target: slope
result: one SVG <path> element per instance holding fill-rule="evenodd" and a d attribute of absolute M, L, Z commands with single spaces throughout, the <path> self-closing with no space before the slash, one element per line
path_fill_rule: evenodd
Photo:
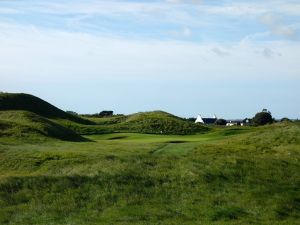
<path fill-rule="evenodd" d="M 71 130 L 47 119 L 34 113 L 26 111 L 21 111 L 0 111 L 0 137 L 6 137 L 14 139 L 18 139 L 22 141 L 29 140 L 44 140 L 48 138 L 54 138 L 62 140 L 71 141 L 85 141 L 85 139 Z"/>
<path fill-rule="evenodd" d="M 0 93 L 0 111 L 3 110 L 20 110 L 29 111 L 45 117 L 50 118 L 57 119 L 57 118 L 70 120 L 71 121 L 82 124 L 92 124 L 94 123 L 90 121 L 67 113 L 61 110 L 47 102 L 35 96 L 27 94 L 21 93 Z"/>

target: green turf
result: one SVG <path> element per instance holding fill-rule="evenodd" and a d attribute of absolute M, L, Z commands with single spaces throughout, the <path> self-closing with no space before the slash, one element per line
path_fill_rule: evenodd
<path fill-rule="evenodd" d="M 90 142 L 70 142 L 49 138 L 41 141 L 33 139 L 29 142 L 25 141 L 29 137 L 18 138 L 14 136 L 0 137 L 0 224 L 82 224 L 86 225 L 107 224 L 117 225 L 136 224 L 203 224 L 207 225 L 258 224 L 290 225 L 299 224 L 300 206 L 300 123 L 278 123 L 261 127 L 229 128 L 214 128 L 206 133 L 194 135 L 167 135 L 120 133 L 97 135 L 86 135 Z M 2 130 L 11 124 L 2 122 L 0 126 Z"/>

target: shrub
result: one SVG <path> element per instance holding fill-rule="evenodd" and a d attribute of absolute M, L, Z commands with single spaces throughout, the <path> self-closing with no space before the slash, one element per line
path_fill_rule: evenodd
<path fill-rule="evenodd" d="M 285 117 L 280 120 L 282 122 L 291 122 L 291 120 L 289 118 Z"/>
<path fill-rule="evenodd" d="M 264 125 L 269 124 L 273 122 L 273 119 L 270 112 L 268 112 L 262 111 L 264 112 L 260 112 L 256 114 L 252 121 L 254 125 Z"/>
<path fill-rule="evenodd" d="M 216 210 L 211 217 L 212 222 L 213 221 L 222 220 L 236 220 L 242 217 L 247 215 L 247 214 L 244 209 L 237 207 L 225 207 L 225 206 L 221 208 Z"/>
<path fill-rule="evenodd" d="M 215 124 L 218 125 L 226 125 L 227 123 L 227 121 L 223 119 L 220 119 L 216 120 Z"/>

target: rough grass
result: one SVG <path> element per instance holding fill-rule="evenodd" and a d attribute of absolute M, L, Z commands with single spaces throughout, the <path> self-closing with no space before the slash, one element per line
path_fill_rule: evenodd
<path fill-rule="evenodd" d="M 206 134 L 182 136 L 176 135 L 112 134 L 87 136 L 94 142 L 76 143 L 50 140 L 43 143 L 24 143 L 20 140 L 0 138 L 0 224 L 115 224 L 216 224 L 220 225 L 245 224 L 259 224 L 290 225 L 299 224 L 300 206 L 300 162 L 300 125 L 295 123 L 280 123 L 261 127 L 236 129 L 232 128 L 218 129 Z"/>

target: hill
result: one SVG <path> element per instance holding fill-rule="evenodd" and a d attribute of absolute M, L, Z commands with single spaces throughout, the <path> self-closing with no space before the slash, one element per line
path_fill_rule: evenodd
<path fill-rule="evenodd" d="M 0 111 L 0 137 L 5 137 L 9 138 L 18 139 L 22 141 L 29 140 L 44 140 L 48 138 L 54 138 L 62 140 L 71 141 L 83 141 L 87 139 L 85 139 L 71 130 L 67 128 L 45 118 L 34 113 L 26 111 Z"/>
<path fill-rule="evenodd" d="M 119 124 L 120 130 L 125 131 L 127 129 L 139 133 L 165 134 L 182 134 L 180 135 L 188 134 L 192 134 L 204 132 L 208 130 L 208 128 L 198 124 L 185 120 L 181 118 L 165 112 L 161 111 L 154 111 L 152 112 L 145 112 L 133 114 L 128 116 L 125 121 Z"/>
<path fill-rule="evenodd" d="M 84 124 L 92 124 L 94 123 L 88 120 L 65 112 L 45 101 L 35 96 L 27 94 L 21 93 L 0 93 L 0 111 L 3 110 L 20 110 L 29 111 L 48 118 L 56 119 L 60 118 L 61 119 L 66 119 L 77 123 Z"/>
<path fill-rule="evenodd" d="M 81 134 L 90 134 L 113 133 L 118 133 L 122 132 L 131 133 L 159 134 L 164 134 L 183 135 L 201 133 L 206 132 L 210 129 L 202 125 L 191 122 L 163 111 L 154 111 L 150 112 L 142 112 L 129 115 L 125 116 L 116 116 L 104 118 L 90 117 L 88 118 L 97 124 L 97 126 L 83 126 L 68 122 L 61 122 L 66 126 L 76 131 Z"/>
<path fill-rule="evenodd" d="M 116 116 L 105 118 L 100 118 L 94 117 L 84 118 L 74 115 L 65 112 L 45 101 L 35 96 L 27 94 L 0 93 L 0 111 L 17 110 L 29 111 L 52 120 L 57 123 L 67 127 L 72 130 L 80 134 L 95 134 L 123 132 L 136 133 L 163 134 L 178 134 L 182 135 L 191 134 L 202 133 L 209 130 L 207 127 L 191 122 L 162 111 L 158 111 L 137 113 L 126 116 Z"/>

